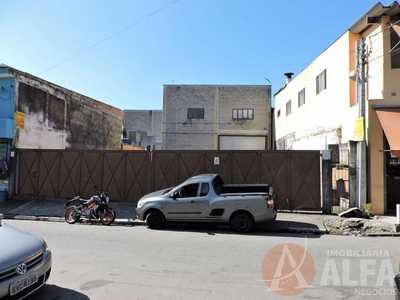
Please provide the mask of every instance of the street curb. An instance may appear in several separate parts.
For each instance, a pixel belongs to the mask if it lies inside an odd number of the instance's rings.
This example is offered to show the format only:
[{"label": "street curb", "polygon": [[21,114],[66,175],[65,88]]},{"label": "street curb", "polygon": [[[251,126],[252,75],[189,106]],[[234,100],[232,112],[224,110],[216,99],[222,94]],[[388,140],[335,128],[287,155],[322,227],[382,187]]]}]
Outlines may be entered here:
[{"label": "street curb", "polygon": [[[265,232],[278,233],[285,233],[308,234],[328,234],[328,231],[326,229],[304,228],[299,227],[277,228],[264,228],[257,228]],[[61,222],[65,222],[64,217],[35,216],[13,215],[4,215],[4,219],[25,220],[38,221]],[[119,219],[117,218],[112,225],[127,226],[147,226],[145,221],[143,221],[136,219]],[[100,224],[100,221],[96,220],[83,220],[78,223],[95,224]]]},{"label": "street curb", "polygon": [[[333,235],[326,229],[304,228],[298,227],[276,228],[268,228],[256,227],[257,229],[265,232],[276,233],[284,233],[307,234],[317,234],[324,235],[322,234]],[[65,222],[64,217],[37,216],[14,215],[5,214],[3,219],[6,220],[6,219],[38,221],[58,222],[62,223]],[[117,218],[112,225],[123,226],[147,226],[146,222],[138,219],[119,219]],[[400,232],[380,232],[376,233],[366,233],[365,236],[370,237],[400,237]],[[83,220],[78,223],[89,224],[102,224],[99,220]]]},{"label": "street curb", "polygon": [[[257,228],[265,232],[280,233],[287,233],[308,234],[325,234],[328,232],[322,229],[308,228],[292,227],[287,228]],[[12,215],[4,215],[4,219],[26,220],[37,221],[61,222],[65,222],[64,217],[59,217],[37,216]],[[136,219],[118,219],[118,218],[114,221],[113,225],[128,226],[147,226],[145,221],[143,221]],[[78,223],[100,224],[100,221],[96,220],[83,220]]]},{"label": "street curb", "polygon": [[325,229],[306,228],[296,227],[289,227],[287,228],[271,228],[265,229],[267,228],[261,228],[262,230],[266,232],[279,233],[287,233],[306,234],[328,234],[327,230]]},{"label": "street curb", "polygon": [[292,231],[296,232],[300,232],[300,233],[304,231],[304,232],[308,233],[321,234],[326,234],[327,232],[327,230],[325,229],[304,228],[290,227],[289,230]]},{"label": "street curb", "polygon": [[400,233],[394,233],[386,232],[384,233],[367,233],[366,236],[373,237],[400,237]]},{"label": "street curb", "polygon": [[[36,216],[14,215],[4,215],[4,220],[8,219],[11,220],[21,220],[40,221],[59,222],[63,223],[65,221],[64,217],[58,217],[40,216]],[[137,219],[133,220],[134,219],[119,219],[117,218],[113,223],[114,225],[135,226],[142,226],[146,225],[146,223]],[[81,223],[99,224],[102,223],[98,220],[83,220],[78,223]]]}]

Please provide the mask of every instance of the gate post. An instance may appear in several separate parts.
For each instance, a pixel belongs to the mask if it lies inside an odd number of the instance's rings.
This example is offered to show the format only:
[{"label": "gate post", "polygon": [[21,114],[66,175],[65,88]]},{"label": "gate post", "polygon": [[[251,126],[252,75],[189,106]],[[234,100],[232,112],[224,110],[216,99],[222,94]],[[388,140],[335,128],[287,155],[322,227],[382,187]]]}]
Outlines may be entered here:
[{"label": "gate post", "polygon": [[147,146],[148,158],[148,163],[149,161],[148,168],[147,189],[147,193],[153,192],[154,190],[154,151],[155,149],[153,145],[149,146]]},{"label": "gate post", "polygon": [[332,182],[331,161],[331,151],[329,150],[323,150],[321,151],[322,157],[322,194],[323,198],[322,209],[324,213],[331,213],[332,211]]},{"label": "gate post", "polygon": [[12,200],[14,196],[18,195],[17,185],[19,176],[19,170],[18,166],[19,158],[19,153],[18,149],[14,148],[11,148],[10,154],[9,165],[8,164],[9,170],[9,177],[8,194],[8,198]]}]

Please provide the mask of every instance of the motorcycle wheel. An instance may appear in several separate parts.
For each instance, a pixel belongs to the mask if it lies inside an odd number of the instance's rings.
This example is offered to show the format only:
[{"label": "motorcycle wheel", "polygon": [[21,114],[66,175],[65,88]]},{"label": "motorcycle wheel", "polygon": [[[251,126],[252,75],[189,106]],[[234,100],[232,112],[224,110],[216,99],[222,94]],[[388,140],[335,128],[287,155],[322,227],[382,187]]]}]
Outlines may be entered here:
[{"label": "motorcycle wheel", "polygon": [[116,217],[116,215],[114,209],[110,208],[109,208],[106,213],[103,210],[100,214],[100,220],[103,225],[107,225],[107,226],[113,223]]},{"label": "motorcycle wheel", "polygon": [[67,223],[72,224],[76,223],[80,218],[80,213],[76,206],[72,206],[68,208],[65,213],[65,219]]}]

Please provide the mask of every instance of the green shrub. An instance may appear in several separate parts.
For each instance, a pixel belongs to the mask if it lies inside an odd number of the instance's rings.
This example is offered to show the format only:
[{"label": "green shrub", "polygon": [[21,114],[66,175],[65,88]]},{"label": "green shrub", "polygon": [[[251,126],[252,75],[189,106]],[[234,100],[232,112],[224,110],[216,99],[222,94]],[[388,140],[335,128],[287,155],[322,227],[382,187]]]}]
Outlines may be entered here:
[{"label": "green shrub", "polygon": [[365,210],[365,214],[368,216],[370,216],[372,213],[372,204],[370,203],[364,203],[363,205]]}]

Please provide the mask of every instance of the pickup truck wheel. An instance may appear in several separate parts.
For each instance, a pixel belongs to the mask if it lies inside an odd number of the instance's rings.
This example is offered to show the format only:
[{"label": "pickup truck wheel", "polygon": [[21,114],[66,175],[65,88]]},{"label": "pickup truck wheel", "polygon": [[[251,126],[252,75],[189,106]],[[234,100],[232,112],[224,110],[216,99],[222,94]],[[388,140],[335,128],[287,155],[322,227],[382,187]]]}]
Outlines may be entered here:
[{"label": "pickup truck wheel", "polygon": [[163,227],[165,223],[165,218],[163,214],[161,212],[157,211],[151,211],[147,216],[146,218],[146,222],[147,226],[151,229],[159,229]]},{"label": "pickup truck wheel", "polygon": [[250,216],[246,214],[242,213],[240,213],[236,215],[231,219],[231,226],[236,232],[241,233],[246,233],[250,231],[252,229],[254,222]]}]

